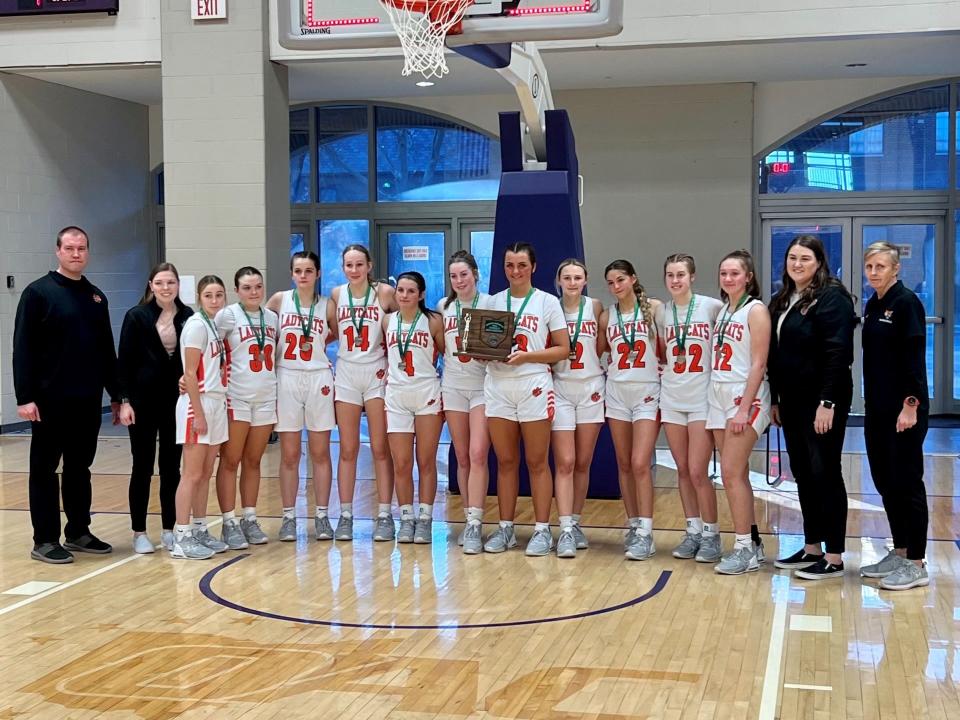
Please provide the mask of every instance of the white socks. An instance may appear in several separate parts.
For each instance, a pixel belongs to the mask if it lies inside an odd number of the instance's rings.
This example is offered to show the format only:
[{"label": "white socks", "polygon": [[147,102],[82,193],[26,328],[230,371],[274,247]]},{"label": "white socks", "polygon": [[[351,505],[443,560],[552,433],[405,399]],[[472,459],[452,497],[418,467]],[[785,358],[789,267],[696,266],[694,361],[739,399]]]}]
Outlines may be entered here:
[{"label": "white socks", "polygon": [[283,519],[291,519],[295,517],[295,507],[284,507],[282,509]]},{"label": "white socks", "polygon": [[636,528],[640,536],[648,536],[652,534],[653,526],[653,518],[645,518],[641,517]]},{"label": "white socks", "polygon": [[466,517],[469,524],[481,525],[483,517],[483,509],[472,507],[466,509]]},{"label": "white socks", "polygon": [[751,534],[735,534],[735,549],[748,549],[753,550],[753,543]]},{"label": "white socks", "polygon": [[243,507],[243,519],[248,521],[252,521],[257,519],[255,507]]},{"label": "white socks", "polygon": [[315,516],[318,518],[323,518],[327,517],[328,513],[328,506],[324,506],[316,505]]},{"label": "white socks", "polygon": [[535,522],[535,532],[545,531],[548,532],[550,531],[549,523]]},{"label": "white socks", "polygon": [[352,518],[352,503],[341,503],[341,517],[346,518]]},{"label": "white socks", "polygon": [[686,520],[686,529],[688,534],[693,535],[702,535],[704,522],[698,517],[688,517]]},{"label": "white socks", "polygon": [[406,504],[400,506],[400,514],[401,520],[410,520],[414,519],[414,513],[412,504]]},{"label": "white socks", "polygon": [[421,518],[432,518],[433,506],[434,505],[430,504],[420,503],[418,517]]},{"label": "white socks", "polygon": [[378,503],[378,517],[385,517],[391,515],[391,507],[390,503]]},{"label": "white socks", "polygon": [[175,534],[175,538],[177,542],[182,541],[184,538],[192,535],[192,529],[190,524],[176,524],[174,530]]},{"label": "white socks", "polygon": [[559,519],[560,528],[561,532],[572,531],[574,523],[573,516],[560,516]]},{"label": "white socks", "polygon": [[719,523],[709,523],[705,522],[703,525],[703,537],[709,537],[714,536],[719,534]]}]

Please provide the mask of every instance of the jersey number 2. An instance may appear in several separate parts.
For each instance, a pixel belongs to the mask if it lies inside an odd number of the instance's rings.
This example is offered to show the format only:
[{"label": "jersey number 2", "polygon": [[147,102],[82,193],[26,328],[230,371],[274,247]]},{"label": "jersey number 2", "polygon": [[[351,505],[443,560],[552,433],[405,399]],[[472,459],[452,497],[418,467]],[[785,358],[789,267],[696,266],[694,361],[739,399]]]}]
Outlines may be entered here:
[{"label": "jersey number 2", "polygon": [[620,356],[618,364],[618,369],[623,370],[628,370],[632,368],[645,368],[645,363],[643,359],[646,348],[645,341],[639,340],[634,342],[634,348],[636,355],[632,364],[629,362],[630,348],[627,343],[622,343],[617,346],[617,351]]}]

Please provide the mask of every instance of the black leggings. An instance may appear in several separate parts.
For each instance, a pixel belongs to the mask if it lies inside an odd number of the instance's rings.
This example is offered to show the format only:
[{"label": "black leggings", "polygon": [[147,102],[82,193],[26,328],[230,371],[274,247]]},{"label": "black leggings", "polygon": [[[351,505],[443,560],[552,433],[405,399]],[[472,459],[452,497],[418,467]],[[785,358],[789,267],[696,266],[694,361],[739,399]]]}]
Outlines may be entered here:
[{"label": "black leggings", "polygon": [[151,484],[157,452],[157,441],[159,435],[159,455],[160,497],[162,528],[172,530],[176,521],[175,497],[180,478],[181,446],[176,443],[176,426],[175,411],[177,398],[175,397],[140,401],[134,405],[135,423],[128,427],[133,461],[129,487],[129,502],[132,530],[136,532],[145,532]]},{"label": "black leggings", "polygon": [[926,492],[923,480],[923,443],[928,429],[928,413],[917,410],[917,425],[904,432],[896,433],[897,412],[867,412],[865,416],[865,442],[872,478],[881,496],[888,519],[895,549],[906,549],[908,560],[921,560],[925,557],[928,525],[928,510]]},{"label": "black leggings", "polygon": [[780,416],[792,472],[798,487],[798,494],[803,520],[805,543],[813,545],[824,543],[826,553],[844,553],[848,504],[842,471],[841,454],[849,410],[836,407],[831,430],[821,435],[814,431],[814,421],[817,405],[810,406],[810,401],[785,401],[781,399]]}]

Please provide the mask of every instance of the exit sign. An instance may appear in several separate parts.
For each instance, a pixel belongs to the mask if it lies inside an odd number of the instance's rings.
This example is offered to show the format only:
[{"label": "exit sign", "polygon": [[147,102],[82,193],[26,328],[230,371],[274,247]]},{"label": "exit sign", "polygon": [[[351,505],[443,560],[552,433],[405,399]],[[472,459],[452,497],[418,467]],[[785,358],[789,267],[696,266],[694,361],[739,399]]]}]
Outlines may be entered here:
[{"label": "exit sign", "polygon": [[191,16],[193,20],[227,19],[227,15],[226,0],[189,0],[191,7]]}]

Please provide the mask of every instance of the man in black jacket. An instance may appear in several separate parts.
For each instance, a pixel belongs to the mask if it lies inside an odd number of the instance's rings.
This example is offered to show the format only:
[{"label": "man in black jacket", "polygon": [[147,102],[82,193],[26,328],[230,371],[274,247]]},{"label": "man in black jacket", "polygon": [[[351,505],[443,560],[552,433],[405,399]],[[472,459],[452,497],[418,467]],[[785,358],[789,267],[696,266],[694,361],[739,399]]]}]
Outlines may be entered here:
[{"label": "man in black jacket", "polygon": [[[102,397],[105,387],[114,401],[118,399],[115,350],[106,296],[82,275],[89,258],[89,243],[86,231],[71,225],[57,233],[57,269],[28,285],[21,296],[15,320],[13,362],[18,415],[32,424],[29,470],[29,504],[34,533],[33,559],[56,564],[73,562],[72,550],[100,554],[110,553],[113,548],[90,533],[92,493],[90,467],[95,456],[101,419]],[[60,545],[60,493],[67,518],[64,547]],[[56,471],[63,458],[62,482],[58,482]],[[112,402],[115,423],[120,404]]]}]

